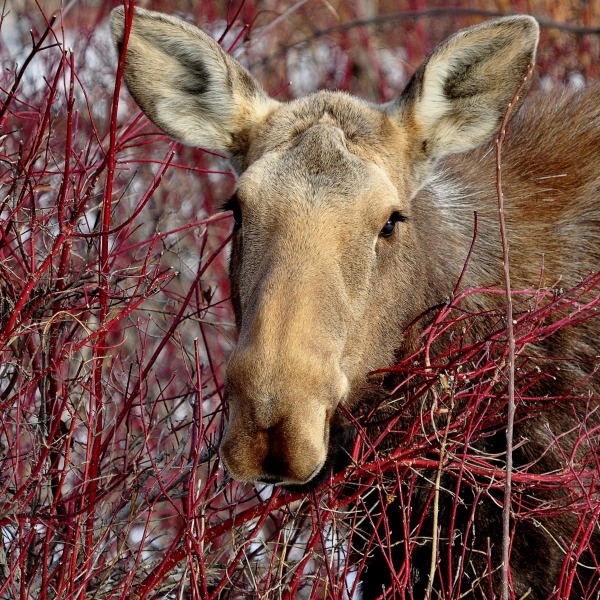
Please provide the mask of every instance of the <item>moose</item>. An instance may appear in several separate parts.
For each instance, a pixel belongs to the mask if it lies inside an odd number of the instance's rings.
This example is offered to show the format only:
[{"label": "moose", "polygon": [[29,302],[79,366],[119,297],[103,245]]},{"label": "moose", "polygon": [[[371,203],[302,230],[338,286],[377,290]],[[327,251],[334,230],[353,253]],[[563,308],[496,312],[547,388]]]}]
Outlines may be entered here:
[{"label": "moose", "polygon": [[[459,31],[436,48],[414,74],[400,97],[382,105],[336,91],[323,91],[286,103],[270,98],[253,76],[204,32],[177,18],[137,8],[128,23],[123,7],[112,12],[112,32],[119,53],[125,52],[124,79],[136,102],[159,129],[182,143],[227,153],[238,176],[235,194],[226,205],[235,219],[230,262],[231,296],[239,336],[226,370],[229,419],[219,453],[229,473],[240,482],[264,482],[296,489],[311,489],[336,466],[352,438],[345,411],[354,412],[375,398],[370,373],[393,366],[419,346],[419,316],[449,300],[459,279],[464,289],[491,286],[502,281],[502,249],[497,222],[494,139],[511,102],[513,113],[503,145],[503,183],[509,232],[511,272],[514,288],[575,287],[600,268],[600,88],[538,92],[526,99],[525,75],[534,63],[540,28],[532,16],[507,16]],[[565,457],[577,457],[585,443],[574,449],[577,425],[593,432],[598,425],[600,318],[576,324],[536,344],[531,353],[552,376],[540,378],[529,391],[534,398],[562,398],[515,424],[515,463],[550,473],[565,468]],[[573,539],[577,517],[564,511],[539,522],[516,522],[511,545],[510,581],[514,598],[554,598],[565,556],[564,542]],[[488,598],[491,589],[499,595],[501,507],[484,493],[471,513],[477,536],[470,551],[468,597]],[[377,598],[392,582],[391,570],[404,560],[403,528],[398,527],[393,566],[375,549],[361,575],[362,598]],[[596,521],[588,550],[578,555],[580,564],[571,589],[573,599],[599,592],[600,529]],[[444,597],[434,581],[426,593],[431,540],[413,553],[411,598]],[[466,310],[483,311],[499,306],[503,296],[466,297]],[[441,496],[439,545],[451,544],[453,535],[442,519],[453,499],[450,493]],[[504,452],[495,435],[480,441],[491,452]],[[597,436],[590,435],[587,445],[598,455]],[[394,530],[394,508],[389,507],[389,527]],[[478,216],[478,232],[474,235],[474,211]],[[393,385],[393,376],[380,384]]]}]

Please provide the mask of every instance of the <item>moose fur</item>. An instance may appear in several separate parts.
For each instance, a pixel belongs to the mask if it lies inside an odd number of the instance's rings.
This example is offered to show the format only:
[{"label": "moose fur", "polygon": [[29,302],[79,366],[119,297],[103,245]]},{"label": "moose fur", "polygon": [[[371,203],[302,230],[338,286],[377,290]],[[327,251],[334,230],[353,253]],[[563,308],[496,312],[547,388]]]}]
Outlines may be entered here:
[{"label": "moose fur", "polygon": [[[239,177],[235,195],[228,204],[235,217],[230,273],[239,339],[226,371],[230,419],[220,452],[228,471],[240,481],[309,486],[319,480],[339,455],[337,432],[349,428],[340,416],[340,404],[352,411],[370,402],[369,372],[391,366],[415,350],[419,331],[414,319],[451,297],[473,241],[473,212],[478,211],[479,232],[461,283],[463,288],[490,286],[502,281],[502,259],[496,212],[493,137],[535,54],[539,29],[534,19],[526,16],[507,17],[461,31],[439,46],[419,68],[398,100],[381,106],[338,92],[323,91],[285,104],[269,98],[255,79],[202,31],[178,19],[137,8],[127,41],[124,78],[136,101],[161,130],[183,142],[228,153]],[[520,108],[510,124],[503,148],[504,186],[514,288],[573,287],[600,267],[600,89],[536,94]],[[535,397],[564,396],[565,400],[532,418],[517,421],[515,460],[546,473],[562,469],[576,437],[572,428],[585,420],[591,430],[598,422],[600,326],[596,318],[560,332],[530,349],[544,369],[553,373],[530,391]],[[555,591],[565,556],[560,541],[571,540],[577,519],[567,514],[538,523],[517,523],[511,554],[511,584],[516,597],[549,598]],[[487,547],[491,548],[494,593],[499,594],[500,509],[492,496],[482,499],[473,517],[478,538],[470,559],[471,597],[487,597],[490,588],[478,583],[488,568]],[[381,552],[372,557],[361,578],[364,598],[377,597],[392,580]],[[598,566],[600,535],[597,523],[589,554],[583,554],[572,597],[579,597]],[[431,548],[427,544],[413,554],[413,587],[408,596],[424,598]],[[454,498],[448,492],[440,498],[440,544],[453,538],[446,521]],[[465,311],[481,312],[499,306],[501,295],[467,298]],[[118,50],[124,49],[125,13],[116,8],[111,18]],[[482,442],[485,451],[503,453],[505,440],[499,433]],[[404,560],[400,531],[393,553],[397,566]],[[402,517],[393,505],[387,510],[390,527]],[[463,508],[474,500],[467,488],[461,492]],[[563,441],[563,452],[551,448],[554,435]],[[558,372],[552,359],[561,359]],[[417,496],[415,506],[426,506]]]}]

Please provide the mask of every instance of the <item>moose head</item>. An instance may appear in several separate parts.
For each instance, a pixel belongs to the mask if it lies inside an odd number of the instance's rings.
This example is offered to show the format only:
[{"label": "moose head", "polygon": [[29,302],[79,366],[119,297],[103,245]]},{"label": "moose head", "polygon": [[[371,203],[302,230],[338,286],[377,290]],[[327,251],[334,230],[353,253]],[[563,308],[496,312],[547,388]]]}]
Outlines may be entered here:
[{"label": "moose head", "polygon": [[[444,299],[455,283],[466,255],[464,234],[440,221],[434,205],[420,190],[434,183],[436,162],[447,155],[468,151],[491,139],[535,54],[539,30],[534,18],[516,15],[460,31],[437,48],[416,72],[402,94],[394,101],[379,105],[339,92],[323,91],[288,103],[271,99],[254,77],[207,35],[185,21],[136,8],[127,40],[124,80],[140,107],[161,130],[181,142],[227,153],[239,176],[235,194],[228,204],[235,217],[230,273],[239,340],[227,367],[227,393],[230,417],[220,454],[235,479],[289,485],[306,484],[322,473],[336,449],[331,432],[339,418],[341,404],[352,410],[365,394],[369,371],[389,366],[412,344],[403,331],[424,310]],[[125,16],[122,7],[112,13],[113,36],[119,49],[124,44]]]}]

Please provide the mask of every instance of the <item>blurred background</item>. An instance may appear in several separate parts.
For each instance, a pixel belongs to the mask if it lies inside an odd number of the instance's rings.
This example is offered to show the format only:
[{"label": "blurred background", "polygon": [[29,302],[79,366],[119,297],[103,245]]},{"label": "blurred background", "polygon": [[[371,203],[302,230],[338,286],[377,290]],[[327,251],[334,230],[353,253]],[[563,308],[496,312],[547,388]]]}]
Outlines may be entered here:
[{"label": "blurred background", "polygon": [[[350,506],[331,488],[320,496],[294,497],[268,488],[252,489],[232,483],[220,466],[217,449],[226,412],[223,396],[223,368],[235,339],[226,274],[231,217],[218,209],[234,189],[235,179],[225,158],[167,140],[143,117],[123,86],[115,97],[116,60],[107,23],[109,11],[119,2],[4,0],[0,5],[0,488],[0,598],[321,598],[355,598],[357,566],[348,549]],[[322,89],[342,89],[379,103],[395,98],[429,52],[455,30],[504,14],[529,13],[539,20],[542,30],[534,88],[579,87],[600,79],[600,2],[593,0],[458,0],[452,3],[430,0],[142,0],[135,5],[175,15],[201,27],[250,70],[272,95],[288,100]]]}]

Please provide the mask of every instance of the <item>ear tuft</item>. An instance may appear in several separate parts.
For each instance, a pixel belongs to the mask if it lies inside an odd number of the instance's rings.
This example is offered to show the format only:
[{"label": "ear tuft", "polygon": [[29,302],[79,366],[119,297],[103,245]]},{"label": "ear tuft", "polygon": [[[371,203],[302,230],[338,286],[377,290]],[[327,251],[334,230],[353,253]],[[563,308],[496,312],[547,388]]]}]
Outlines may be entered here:
[{"label": "ear tuft", "polygon": [[[214,40],[197,28],[179,19],[147,10],[135,8],[126,51],[124,79],[132,95],[140,107],[159,128],[172,137],[190,145],[204,147],[232,154],[243,152],[248,130],[263,119],[278,103],[269,98],[262,88],[243,67],[223,51]],[[111,28],[117,51],[122,52],[125,29],[125,13],[123,7],[118,7],[111,12]]]}]

